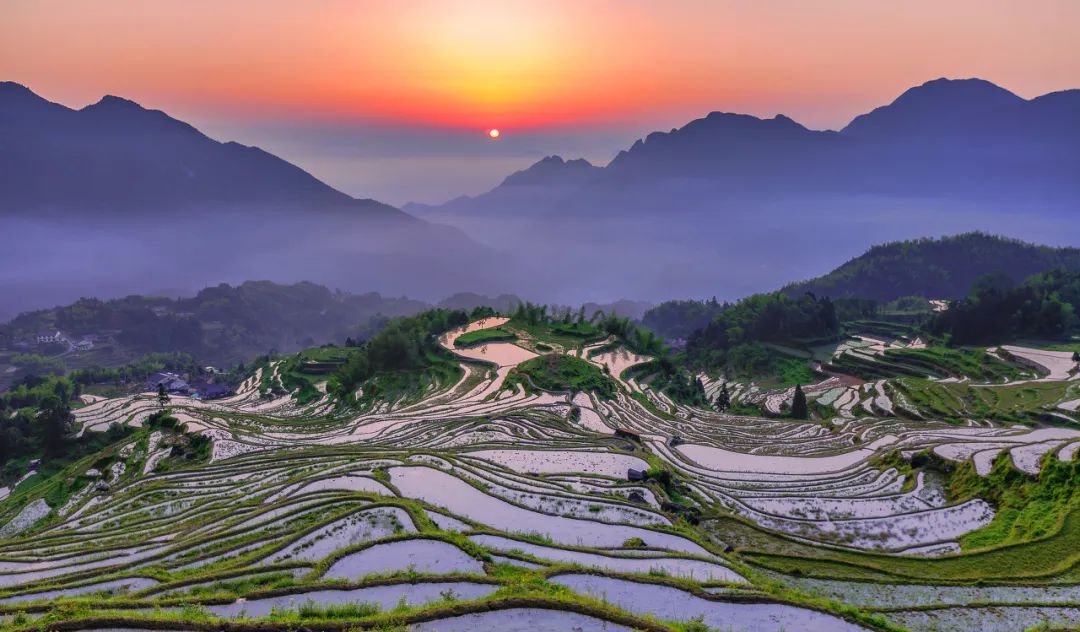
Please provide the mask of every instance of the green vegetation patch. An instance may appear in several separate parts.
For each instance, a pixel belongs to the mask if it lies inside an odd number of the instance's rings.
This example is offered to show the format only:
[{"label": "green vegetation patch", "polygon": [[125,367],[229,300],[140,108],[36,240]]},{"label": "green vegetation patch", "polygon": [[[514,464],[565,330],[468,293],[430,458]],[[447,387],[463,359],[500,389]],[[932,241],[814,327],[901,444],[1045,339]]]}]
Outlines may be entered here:
[{"label": "green vegetation patch", "polygon": [[917,468],[945,478],[950,500],[957,503],[977,496],[995,504],[995,517],[990,524],[959,539],[964,553],[928,559],[851,551],[831,550],[811,546],[734,519],[720,518],[709,524],[717,533],[739,549],[745,560],[779,572],[825,578],[882,581],[970,582],[975,581],[1057,581],[1075,575],[1080,555],[1080,462],[1060,462],[1052,452],[1044,460],[1038,478],[1014,469],[1007,454],[1000,455],[988,476],[979,476],[970,462],[957,465],[925,451],[914,456],[908,464],[895,453],[882,454],[871,462],[878,467],[895,466],[912,479]]},{"label": "green vegetation patch", "polygon": [[[941,383],[930,380],[907,377],[893,383],[916,408],[933,416],[955,421],[971,418],[991,419],[1004,422],[1037,422],[1047,420],[1047,414],[1066,396],[1069,384],[1065,382],[1046,382],[991,386],[981,386],[964,383]],[[1070,415],[1068,411],[1057,410],[1057,415]]]},{"label": "green vegetation patch", "polygon": [[512,342],[517,340],[517,336],[513,331],[500,327],[483,329],[466,333],[458,337],[455,341],[454,346],[463,348],[491,342]]},{"label": "green vegetation patch", "polygon": [[577,357],[554,353],[534,358],[515,367],[506,378],[506,385],[522,384],[527,390],[539,389],[549,391],[590,391],[605,399],[610,399],[615,396],[617,389],[615,382],[597,367]]},{"label": "green vegetation patch", "polygon": [[624,372],[628,377],[632,377],[642,383],[646,383],[653,389],[663,392],[676,402],[707,408],[710,404],[705,394],[704,386],[700,379],[678,366],[666,354],[657,359],[632,366]]},{"label": "green vegetation patch", "polygon": [[979,476],[970,462],[963,463],[956,470],[950,482],[950,495],[958,499],[979,497],[992,502],[997,510],[990,525],[961,537],[960,541],[963,549],[977,549],[1045,538],[1059,531],[1067,515],[1080,507],[1080,461],[1075,460],[1064,462],[1051,453],[1045,458],[1038,476],[1033,477],[1014,468],[1010,456],[1003,451],[996,459],[989,475]]},{"label": "green vegetation patch", "polygon": [[439,336],[453,328],[466,325],[471,317],[466,312],[434,309],[413,316],[394,319],[378,334],[350,355],[347,361],[330,376],[327,390],[345,401],[353,401],[355,391],[363,385],[363,399],[396,398],[402,394],[418,395],[416,390],[434,382],[461,376],[460,361],[440,345]]},{"label": "green vegetation patch", "polygon": [[998,382],[1008,379],[1013,380],[1021,378],[1031,372],[1018,365],[1006,362],[988,353],[983,348],[950,348],[937,346],[920,349],[890,349],[885,352],[885,357],[907,365],[925,369],[926,373],[943,377],[952,376],[966,376],[979,381]]}]

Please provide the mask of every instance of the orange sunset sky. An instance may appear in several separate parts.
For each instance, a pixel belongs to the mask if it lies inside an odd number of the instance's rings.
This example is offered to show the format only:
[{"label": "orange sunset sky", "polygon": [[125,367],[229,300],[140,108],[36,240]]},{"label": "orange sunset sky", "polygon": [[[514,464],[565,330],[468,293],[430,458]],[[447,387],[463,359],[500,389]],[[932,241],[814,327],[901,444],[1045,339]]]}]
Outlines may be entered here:
[{"label": "orange sunset sky", "polygon": [[[412,199],[434,201],[491,187],[509,172],[548,154],[581,155],[601,163],[648,131],[681,125],[714,109],[769,116],[782,112],[813,128],[839,128],[856,115],[891,100],[906,88],[940,76],[985,78],[1027,97],[1080,85],[1079,2],[1069,0],[1014,1],[985,0],[880,2],[875,0],[666,0],[343,1],[249,0],[5,0],[0,6],[0,79],[21,82],[45,97],[77,108],[114,93],[185,119],[215,137],[260,145],[297,163],[351,194],[378,197],[397,204]],[[492,127],[504,132],[498,141],[486,137]]]}]

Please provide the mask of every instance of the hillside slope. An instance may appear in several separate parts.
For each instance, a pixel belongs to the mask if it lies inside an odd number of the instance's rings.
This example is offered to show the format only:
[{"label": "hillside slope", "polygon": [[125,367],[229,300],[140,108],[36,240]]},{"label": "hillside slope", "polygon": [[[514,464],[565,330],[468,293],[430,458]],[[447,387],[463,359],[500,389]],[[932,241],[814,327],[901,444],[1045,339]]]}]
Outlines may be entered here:
[{"label": "hillside slope", "polygon": [[906,296],[921,296],[932,299],[953,299],[966,296],[974,281],[981,276],[989,274],[1004,275],[1017,284],[1032,275],[1056,268],[1080,270],[1080,249],[1046,247],[977,232],[937,239],[922,239],[888,243],[872,247],[865,253],[852,259],[826,275],[784,287],[785,292],[794,295],[811,292],[819,296],[864,298],[887,301]]},{"label": "hillside slope", "polygon": [[433,298],[459,288],[497,290],[494,280],[512,266],[492,267],[494,253],[451,227],[424,222],[396,208],[373,200],[352,198],[286,161],[255,147],[211,139],[187,123],[112,95],[79,110],[52,103],[17,83],[0,83],[0,270],[22,270],[18,275],[0,279],[0,294],[8,297],[1,309],[8,313],[70,301],[84,295],[107,296],[157,292],[167,287],[189,293],[210,284],[265,278],[287,283],[310,279],[351,290],[373,290]]},{"label": "hillside slope", "polygon": [[174,298],[135,295],[115,300],[82,299],[69,305],[24,313],[0,327],[0,349],[43,353],[33,341],[38,333],[59,331],[73,343],[88,337],[95,345],[86,352],[69,352],[60,357],[69,368],[94,365],[113,366],[149,353],[176,352],[188,353],[208,364],[230,365],[271,351],[286,353],[324,343],[343,343],[347,337],[365,338],[379,326],[375,320],[412,314],[429,307],[424,301],[387,297],[377,293],[355,294],[332,291],[321,285],[304,282],[286,286],[266,281],[253,281],[234,286],[223,284],[203,289],[192,297]]},{"label": "hillside slope", "polygon": [[[810,271],[830,269],[876,243],[981,230],[1056,245],[1080,244],[1080,223],[1071,220],[1080,195],[1080,90],[1066,90],[1027,100],[987,81],[937,79],[904,91],[895,101],[857,117],[840,131],[811,130],[786,116],[760,117],[716,111],[673,130],[651,132],[622,151],[605,167],[569,167],[574,161],[547,158],[486,193],[436,206],[408,206],[418,214],[460,227],[478,239],[548,263],[545,273],[623,294],[658,301],[674,295],[710,296],[728,300],[781,285]],[[627,266],[629,258],[643,256],[649,265]]]}]

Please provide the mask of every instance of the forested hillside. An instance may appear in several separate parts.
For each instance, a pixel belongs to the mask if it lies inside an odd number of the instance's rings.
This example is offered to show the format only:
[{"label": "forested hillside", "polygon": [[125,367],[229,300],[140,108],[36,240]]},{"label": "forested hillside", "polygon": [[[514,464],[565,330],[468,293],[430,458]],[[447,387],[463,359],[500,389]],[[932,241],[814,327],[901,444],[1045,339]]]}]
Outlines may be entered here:
[{"label": "forested hillside", "polygon": [[1032,276],[1021,285],[1013,285],[1007,277],[989,276],[979,280],[966,298],[954,302],[930,322],[928,328],[933,334],[945,336],[954,344],[975,344],[1007,342],[1018,337],[1028,337],[1056,339],[1078,333],[1080,322],[1077,315],[1080,310],[1080,271],[1053,270],[1049,272]]},{"label": "forested hillside", "polygon": [[781,343],[796,339],[809,341],[834,337],[840,332],[840,324],[834,304],[827,298],[820,299],[808,294],[795,299],[778,292],[751,296],[723,309],[703,328],[692,333],[687,341],[685,353],[687,364],[700,369],[724,369],[738,374],[755,375],[777,370],[774,355],[763,343]]},{"label": "forested hillside", "polygon": [[[284,353],[327,342],[343,342],[346,337],[367,338],[382,325],[380,319],[415,313],[427,307],[426,303],[410,299],[384,297],[376,293],[354,294],[333,291],[323,286],[305,282],[289,285],[259,281],[233,286],[224,284],[204,289],[193,297],[176,299],[150,296],[131,296],[117,300],[82,299],[68,306],[25,313],[0,327],[0,344],[23,354],[56,355],[63,352],[62,359],[69,369],[97,365],[116,366],[153,352],[186,352],[209,364],[230,365],[270,351]],[[66,342],[44,349],[37,343],[37,335],[58,332],[72,343],[88,339],[93,346],[85,351],[65,353]]]},{"label": "forested hillside", "polygon": [[920,296],[932,299],[956,299],[966,296],[974,281],[982,276],[993,273],[1004,275],[1017,284],[1032,275],[1058,268],[1080,270],[1080,249],[1042,246],[978,232],[972,232],[949,237],[893,242],[875,246],[826,275],[785,287],[783,291],[794,297],[809,292],[819,296],[850,297],[888,301],[908,296]]}]

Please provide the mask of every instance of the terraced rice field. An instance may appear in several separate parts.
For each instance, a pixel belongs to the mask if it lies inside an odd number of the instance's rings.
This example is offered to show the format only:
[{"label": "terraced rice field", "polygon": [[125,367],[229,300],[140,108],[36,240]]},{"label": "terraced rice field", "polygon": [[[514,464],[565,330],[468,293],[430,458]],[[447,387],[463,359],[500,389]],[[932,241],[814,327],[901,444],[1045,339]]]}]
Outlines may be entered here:
[{"label": "terraced rice field", "polygon": [[[505,319],[490,318],[444,336],[442,344],[463,358],[460,380],[430,386],[420,395],[348,409],[326,394],[300,405],[292,395],[264,397],[268,383],[283,389],[279,363],[258,370],[230,399],[208,402],[174,397],[168,409],[187,434],[148,421],[160,409],[152,394],[92,402],[75,413],[82,432],[99,432],[116,423],[143,428],[107,455],[77,463],[38,494],[13,494],[0,505],[0,612],[6,629],[125,629],[706,630],[1014,630],[1046,621],[1075,620],[1080,607],[1080,516],[1071,513],[1056,531],[1041,539],[982,550],[965,550],[964,537],[993,525],[999,509],[982,497],[954,502],[940,477],[881,457],[933,454],[956,463],[971,462],[983,475],[1004,454],[1021,474],[1035,478],[1050,460],[1072,461],[1080,432],[1064,424],[1037,428],[974,418],[960,424],[925,414],[898,416],[910,395],[891,381],[851,384],[830,378],[806,390],[837,415],[824,423],[729,415],[680,405],[623,375],[628,368],[650,359],[602,345],[568,351],[610,373],[619,386],[615,397],[503,387],[510,369],[538,355],[508,339],[457,347],[459,335],[505,325]],[[1056,357],[1034,387],[1058,389],[1069,398],[1074,374]],[[184,460],[177,449],[194,434],[212,440],[208,460]],[[766,407],[782,404],[784,392],[761,394]],[[996,393],[1030,384],[983,385]]]}]

